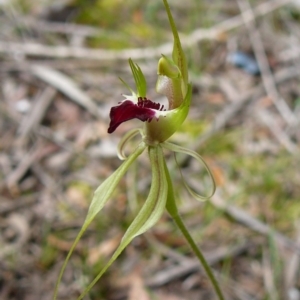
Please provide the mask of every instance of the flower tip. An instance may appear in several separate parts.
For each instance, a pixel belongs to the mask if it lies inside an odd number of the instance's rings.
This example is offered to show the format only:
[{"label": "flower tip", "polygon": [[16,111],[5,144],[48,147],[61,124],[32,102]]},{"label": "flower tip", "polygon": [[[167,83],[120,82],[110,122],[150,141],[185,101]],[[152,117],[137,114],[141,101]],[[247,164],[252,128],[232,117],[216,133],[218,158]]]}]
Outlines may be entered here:
[{"label": "flower tip", "polygon": [[113,122],[111,122],[109,127],[107,131],[109,134],[113,133],[117,127],[113,126],[112,125],[111,123]]}]

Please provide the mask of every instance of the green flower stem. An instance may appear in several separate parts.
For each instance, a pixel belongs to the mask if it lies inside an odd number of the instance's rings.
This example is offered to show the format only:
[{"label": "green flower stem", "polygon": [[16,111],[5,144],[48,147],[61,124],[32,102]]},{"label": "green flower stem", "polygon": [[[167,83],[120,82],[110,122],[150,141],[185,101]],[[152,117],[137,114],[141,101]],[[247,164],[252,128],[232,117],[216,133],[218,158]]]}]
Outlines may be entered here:
[{"label": "green flower stem", "polygon": [[225,299],[220,288],[218,283],[214,275],[203,254],[194,241],[184,224],[180,216],[176,215],[177,216],[172,216],[173,219],[185,238],[200,262],[204,269],[214,288],[217,295],[220,300],[225,300]]},{"label": "green flower stem", "polygon": [[170,176],[165,160],[164,162],[165,166],[165,170],[168,183],[168,196],[166,206],[167,210],[171,216],[181,232],[192,249],[192,250],[198,259],[200,263],[204,269],[213,286],[216,293],[219,299],[220,300],[225,300],[224,296],[214,275],[203,254],[196,244],[183,222],[178,212],[177,206],[175,201],[173,185]]}]

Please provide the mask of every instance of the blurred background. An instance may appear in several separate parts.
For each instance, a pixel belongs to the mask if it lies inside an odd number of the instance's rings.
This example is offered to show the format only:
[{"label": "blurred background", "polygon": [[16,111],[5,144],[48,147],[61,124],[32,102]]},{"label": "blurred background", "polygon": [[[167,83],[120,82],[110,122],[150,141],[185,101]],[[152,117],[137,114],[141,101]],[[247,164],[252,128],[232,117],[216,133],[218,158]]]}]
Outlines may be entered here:
[{"label": "blurred background", "polygon": [[[128,130],[143,125],[135,120],[122,124],[112,136],[107,134],[110,108],[123,99],[122,94],[128,92],[118,77],[134,86],[128,63],[129,56],[139,64],[147,78],[149,98],[155,101],[163,100],[155,93],[156,65],[160,54],[171,55],[172,37],[162,1],[80,0],[0,0],[0,300],[51,300],[59,270],[83,222],[94,191],[121,163],[116,154],[117,142]],[[210,166],[218,186],[216,194],[210,201],[199,203],[186,192],[172,155],[166,153],[176,189],[181,215],[196,241],[214,270],[227,299],[259,300],[266,299],[300,300],[299,256],[300,252],[300,84],[300,1],[282,0],[184,0],[168,0],[187,55],[193,90],[193,99],[189,117],[172,141],[200,153]],[[153,229],[134,240],[85,299],[130,300],[181,300],[216,299],[209,282],[170,217],[166,214]],[[147,156],[143,155],[122,181],[114,195],[80,241],[67,267],[59,292],[59,299],[76,299],[111,255],[148,194],[151,178]],[[183,157],[181,166],[186,182],[195,189],[205,191],[209,188],[209,178],[199,165]],[[128,147],[134,149],[135,143]]]}]

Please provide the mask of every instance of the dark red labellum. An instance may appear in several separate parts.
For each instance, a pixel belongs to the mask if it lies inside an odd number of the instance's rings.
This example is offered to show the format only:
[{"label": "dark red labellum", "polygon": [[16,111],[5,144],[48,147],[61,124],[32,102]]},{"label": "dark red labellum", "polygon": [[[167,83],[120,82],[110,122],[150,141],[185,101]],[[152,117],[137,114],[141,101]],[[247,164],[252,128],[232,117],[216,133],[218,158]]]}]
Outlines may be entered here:
[{"label": "dark red labellum", "polygon": [[132,119],[136,118],[144,122],[147,121],[151,121],[155,115],[156,110],[160,111],[164,109],[163,104],[162,106],[158,103],[153,102],[149,99],[140,97],[138,99],[138,103],[134,103],[130,100],[126,100],[120,103],[120,105],[112,107],[110,113],[110,117],[111,121],[108,129],[108,133],[114,132],[118,126],[122,123]]}]

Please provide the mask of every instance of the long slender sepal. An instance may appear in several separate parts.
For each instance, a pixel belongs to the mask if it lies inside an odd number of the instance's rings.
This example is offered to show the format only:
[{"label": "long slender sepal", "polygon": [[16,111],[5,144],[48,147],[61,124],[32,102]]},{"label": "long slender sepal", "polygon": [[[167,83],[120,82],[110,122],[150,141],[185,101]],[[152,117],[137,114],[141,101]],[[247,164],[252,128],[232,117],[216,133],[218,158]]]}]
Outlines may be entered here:
[{"label": "long slender sepal", "polygon": [[130,166],[145,149],[146,145],[142,142],[133,153],[125,160],[121,166],[100,185],[95,192],[91,203],[84,223],[71,248],[64,262],[58,277],[54,293],[54,300],[57,299],[58,289],[60,283],[65,269],[70,258],[74,250],[80,239],[88,227],[95,217],[104,206],[111,197],[117,185],[126,172]]},{"label": "long slender sepal", "polygon": [[165,161],[164,160],[164,165],[166,177],[168,185],[168,193],[166,205],[166,208],[171,217],[176,217],[178,214],[178,210],[175,199],[174,190],[172,180],[170,176],[168,168]]},{"label": "long slender sepal", "polygon": [[158,67],[157,72],[159,76],[157,81],[156,88],[157,92],[164,95],[168,98],[169,104],[169,109],[173,109],[179,107],[184,100],[188,90],[188,70],[185,55],[183,51],[177,29],[168,4],[167,0],[163,0],[166,9],[170,25],[173,35],[173,44],[172,59],[169,58],[163,55],[162,56],[158,63]]},{"label": "long slender sepal", "polygon": [[185,87],[187,86],[188,80],[188,72],[186,60],[184,52],[182,48],[180,40],[176,26],[168,3],[167,0],[163,0],[168,16],[169,22],[172,30],[174,42],[173,46],[173,50],[172,57],[174,61],[179,68],[181,72],[183,79]]},{"label": "long slender sepal", "polygon": [[96,277],[80,296],[77,300],[81,300],[95,284],[109,267],[118,257],[125,248],[133,239],[135,237],[143,233],[152,227],[160,218],[164,211],[166,203],[168,189],[166,176],[165,173],[163,152],[160,146],[155,147],[149,147],[149,156],[152,169],[152,181],[150,191],[148,197],[140,211],[127,230],[122,239],[118,247],[111,258]]},{"label": "long slender sepal", "polygon": [[208,173],[209,176],[211,180],[212,187],[211,191],[207,196],[203,196],[197,193],[190,188],[184,179],[184,178],[180,169],[179,168],[181,176],[186,188],[193,197],[198,200],[203,201],[207,200],[213,196],[215,192],[216,188],[216,184],[213,176],[208,166],[205,161],[199,154],[194,151],[184,147],[176,145],[172,143],[168,142],[165,142],[161,145],[165,148],[172,151],[189,155],[196,159],[196,160],[202,164]]}]

